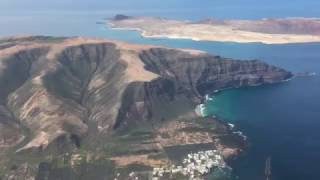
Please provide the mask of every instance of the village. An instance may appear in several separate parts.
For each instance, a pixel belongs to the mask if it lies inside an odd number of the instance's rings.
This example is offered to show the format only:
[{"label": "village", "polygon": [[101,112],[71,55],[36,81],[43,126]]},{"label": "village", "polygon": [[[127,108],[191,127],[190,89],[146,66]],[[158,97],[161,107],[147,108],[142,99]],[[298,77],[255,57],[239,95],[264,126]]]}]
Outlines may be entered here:
[{"label": "village", "polygon": [[200,177],[209,173],[212,169],[216,167],[218,168],[222,168],[226,167],[226,164],[223,158],[217,150],[209,150],[205,151],[200,151],[196,153],[191,153],[186,155],[188,156],[182,160],[182,165],[178,166],[172,165],[171,167],[163,168],[154,168],[153,171],[152,176],[152,180],[158,180],[162,179],[166,176],[169,177],[176,174],[180,174],[184,176],[188,177],[191,179],[196,179]]}]

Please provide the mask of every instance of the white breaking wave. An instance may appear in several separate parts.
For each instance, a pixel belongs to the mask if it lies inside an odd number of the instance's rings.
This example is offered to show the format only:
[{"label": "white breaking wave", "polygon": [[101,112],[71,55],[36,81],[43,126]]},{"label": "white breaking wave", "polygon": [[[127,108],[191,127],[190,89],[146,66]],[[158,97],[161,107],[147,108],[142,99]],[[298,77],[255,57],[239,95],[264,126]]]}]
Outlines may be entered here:
[{"label": "white breaking wave", "polygon": [[240,136],[245,140],[247,140],[247,136],[243,135],[244,134],[240,131],[237,131],[232,133],[236,134]]},{"label": "white breaking wave", "polygon": [[207,94],[206,96],[205,94],[205,100],[206,102],[211,101],[213,101],[214,98],[211,96]]},{"label": "white breaking wave", "polygon": [[198,115],[202,117],[206,117],[207,116],[206,113],[206,109],[205,104],[199,104],[196,108],[195,110]]},{"label": "white breaking wave", "polygon": [[228,123],[229,127],[232,129],[234,129],[235,125],[231,123]]}]

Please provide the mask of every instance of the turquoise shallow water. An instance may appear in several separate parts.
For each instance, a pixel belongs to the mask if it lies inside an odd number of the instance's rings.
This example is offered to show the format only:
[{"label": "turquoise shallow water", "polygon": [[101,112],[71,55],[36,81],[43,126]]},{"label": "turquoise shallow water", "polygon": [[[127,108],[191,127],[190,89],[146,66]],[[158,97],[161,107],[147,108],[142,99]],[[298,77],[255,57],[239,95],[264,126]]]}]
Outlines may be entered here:
[{"label": "turquoise shallow water", "polygon": [[[279,17],[320,17],[320,0],[269,1],[243,0],[239,1],[229,0],[205,0],[201,1],[183,0],[166,0],[159,2],[144,0],[135,1],[125,0],[115,2],[94,0],[90,1],[79,0],[77,4],[62,0],[50,1],[31,0],[26,3],[16,0],[5,0],[0,2],[0,36],[23,34],[63,36],[87,36],[122,40],[134,43],[160,45],[181,48],[192,48],[206,51],[210,53],[238,59],[260,59],[269,63],[280,66],[294,72],[315,72],[320,73],[320,43],[281,45],[248,44],[209,42],[196,42],[188,40],[176,40],[162,39],[154,40],[141,38],[137,32],[119,31],[111,30],[95,22],[119,13],[133,15],[153,15],[178,19],[188,19],[195,20],[208,17],[244,19],[253,19]],[[263,180],[264,162],[267,156],[272,156],[272,164],[273,180],[320,180],[320,174],[317,168],[320,160],[320,110],[320,76],[299,78],[285,83],[260,87],[246,88],[225,91],[215,95],[214,100],[207,105],[209,111],[227,121],[235,124],[237,128],[247,135],[250,142],[250,147],[245,155],[232,164],[233,174],[241,180]],[[7,5],[11,2],[18,3],[17,7]]]},{"label": "turquoise shallow water", "polygon": [[319,110],[320,104],[320,77],[303,77],[285,83],[260,87],[244,88],[236,90],[230,90],[222,92],[215,96],[213,101],[209,102],[207,109],[212,113],[235,124],[237,129],[241,130],[249,137],[250,147],[246,155],[233,163],[234,173],[240,177],[239,179],[263,179],[265,160],[268,156],[272,156],[272,165],[273,179],[280,180],[301,180],[305,179],[312,180],[319,180],[320,174],[318,170],[320,157],[320,132],[319,134],[320,122]]}]

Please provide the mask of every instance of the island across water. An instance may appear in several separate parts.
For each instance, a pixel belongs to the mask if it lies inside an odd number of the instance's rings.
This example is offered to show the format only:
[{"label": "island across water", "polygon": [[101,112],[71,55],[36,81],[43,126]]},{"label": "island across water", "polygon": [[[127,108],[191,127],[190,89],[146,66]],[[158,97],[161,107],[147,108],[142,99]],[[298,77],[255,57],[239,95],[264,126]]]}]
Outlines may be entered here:
[{"label": "island across water", "polygon": [[123,15],[116,15],[113,19],[109,19],[108,23],[112,28],[119,29],[139,31],[143,37],[152,38],[190,39],[197,41],[210,41],[227,42],[250,43],[278,44],[299,43],[320,42],[320,19],[316,18],[293,18],[273,19],[251,20],[228,20],[208,19],[196,22],[175,20],[156,17],[135,17]]}]

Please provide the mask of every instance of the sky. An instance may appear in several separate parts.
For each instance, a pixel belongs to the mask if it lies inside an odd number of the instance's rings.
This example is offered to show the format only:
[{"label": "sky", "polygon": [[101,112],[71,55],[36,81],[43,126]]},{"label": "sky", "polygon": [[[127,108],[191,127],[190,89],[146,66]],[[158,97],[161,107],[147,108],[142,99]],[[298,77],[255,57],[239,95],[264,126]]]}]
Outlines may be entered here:
[{"label": "sky", "polygon": [[167,6],[170,7],[176,7],[183,4],[183,0],[163,0],[159,1],[153,0],[72,0],[15,0],[0,0],[0,9],[3,10],[77,10],[100,9],[130,9],[132,8],[139,9],[139,7],[144,8],[154,8],[159,7],[163,8]]},{"label": "sky", "polygon": [[[248,6],[253,4],[257,4],[257,0],[0,0],[0,11],[10,11],[45,10],[71,10],[106,9],[142,9],[173,8],[185,8],[189,9],[192,8],[197,9],[204,8],[208,8],[216,6],[226,6],[232,7],[243,6],[244,3]],[[304,4],[305,7],[299,7],[302,8],[306,8],[303,10],[308,10],[307,8],[312,7],[315,8],[320,6],[319,0],[270,0],[266,1],[261,1],[258,3],[267,8],[269,6],[283,8],[293,6],[300,4]]]},{"label": "sky", "polygon": [[143,15],[149,15],[148,12],[152,12],[155,14],[165,15],[163,12],[177,12],[183,15],[188,13],[193,16],[206,17],[216,16],[219,18],[229,17],[234,18],[238,18],[238,13],[240,18],[259,18],[279,16],[284,17],[300,16],[303,17],[320,17],[320,0],[269,0],[265,1],[251,0],[0,0],[0,15],[11,15],[22,14],[26,12],[59,12],[61,11],[70,13],[77,12],[95,12],[104,11],[116,14],[122,12],[130,14],[131,11],[138,12]]}]

